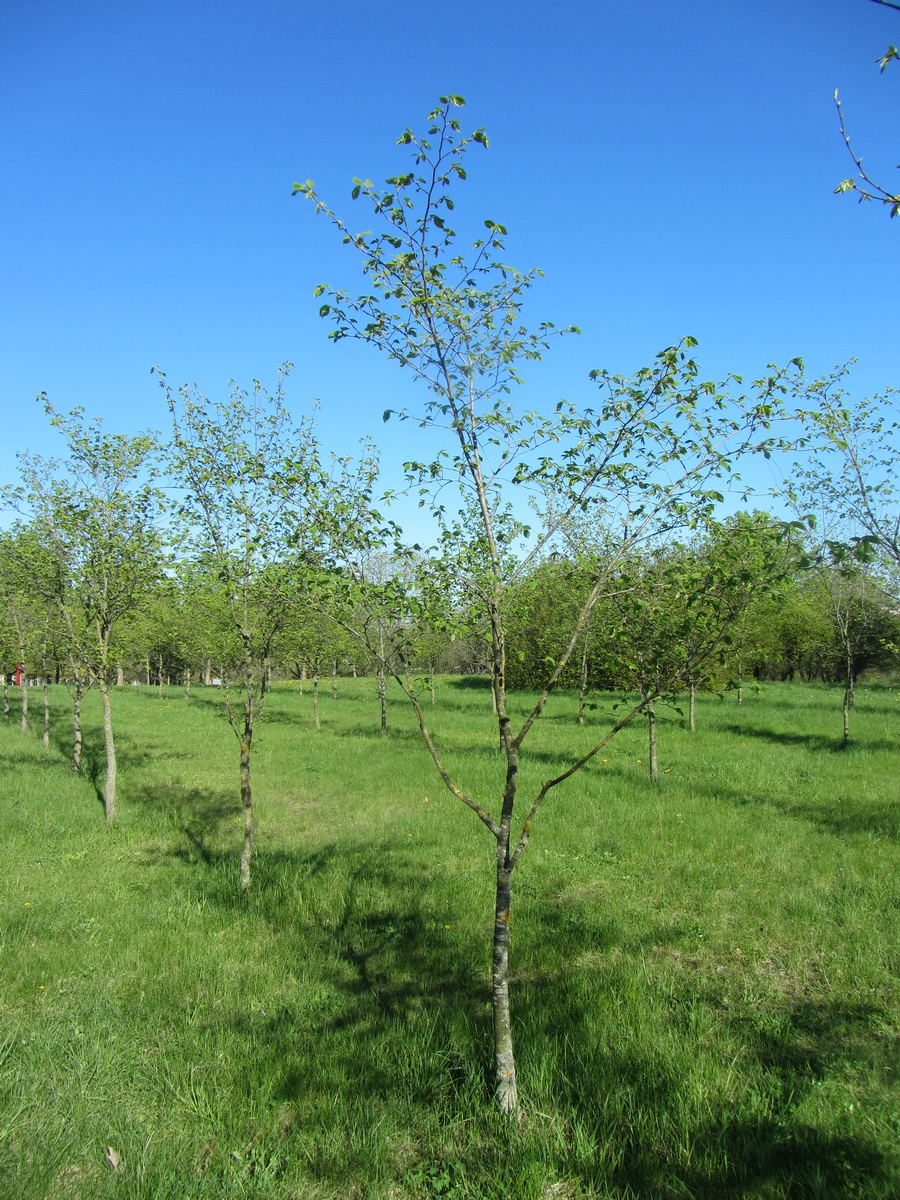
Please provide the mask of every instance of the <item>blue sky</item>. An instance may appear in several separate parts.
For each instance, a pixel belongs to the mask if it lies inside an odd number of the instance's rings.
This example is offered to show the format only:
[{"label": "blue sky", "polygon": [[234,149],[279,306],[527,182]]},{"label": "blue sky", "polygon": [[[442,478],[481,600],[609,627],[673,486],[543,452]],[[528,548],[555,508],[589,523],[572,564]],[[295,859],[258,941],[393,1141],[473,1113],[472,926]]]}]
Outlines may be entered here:
[{"label": "blue sky", "polygon": [[365,432],[380,440],[388,464],[416,452],[413,427],[380,424],[381,411],[416,401],[409,380],[364,346],[329,343],[311,291],[322,280],[354,290],[360,277],[353,255],[291,190],[292,181],[313,178],[320,193],[364,227],[348,198],[353,175],[381,179],[406,167],[395,139],[407,124],[417,128],[441,92],[463,94],[468,123],[488,128],[492,149],[478,157],[457,207],[507,224],[509,262],[546,272],[530,307],[533,316],[581,326],[582,336],[560,344],[529,378],[525,404],[591,401],[590,368],[631,372],[685,333],[695,335],[705,374],[756,373],[801,354],[815,375],[855,355],[851,389],[868,394],[896,383],[898,349],[896,287],[900,221],[831,191],[852,168],[839,136],[831,93],[839,86],[851,133],[874,176],[894,187],[900,148],[900,64],[880,75],[874,60],[900,38],[900,13],[866,0],[762,0],[743,6],[705,0],[534,4],[526,2],[330,6],[281,0],[154,0],[33,0],[5,6],[0,18],[3,186],[0,190],[0,408],[0,483],[14,480],[16,451],[58,452],[60,443],[33,397],[42,390],[64,411],[79,405],[117,432],[165,425],[165,407],[149,367],[159,363],[174,384],[193,379],[208,396],[225,396],[229,379],[274,381],[279,362],[294,361],[288,399],[299,415],[315,400],[325,446],[346,453]]}]

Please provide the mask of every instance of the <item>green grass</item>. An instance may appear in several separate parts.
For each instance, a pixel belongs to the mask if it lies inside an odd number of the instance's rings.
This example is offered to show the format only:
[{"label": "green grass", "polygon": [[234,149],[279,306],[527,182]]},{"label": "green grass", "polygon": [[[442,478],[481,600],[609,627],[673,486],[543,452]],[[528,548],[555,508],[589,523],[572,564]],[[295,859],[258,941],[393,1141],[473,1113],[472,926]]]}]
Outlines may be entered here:
[{"label": "green grass", "polygon": [[[898,1075],[898,906],[897,695],[885,687],[859,688],[852,748],[840,751],[840,691],[822,687],[772,686],[743,704],[702,697],[693,736],[674,717],[660,726],[660,784],[648,784],[643,728],[625,730],[597,763],[550,795],[513,884],[513,1005],[523,1117],[509,1126],[490,1107],[489,943],[493,912],[491,839],[474,816],[442,789],[399,696],[391,696],[389,737],[379,738],[373,682],[342,680],[338,700],[322,695],[323,730],[312,730],[311,697],[286,688],[273,694],[253,752],[259,847],[250,897],[238,895],[237,745],[213,693],[127,689],[114,697],[120,754],[120,822],[107,829],[97,792],[102,751],[97,696],[86,699],[87,760],[82,778],[69,776],[67,693],[53,689],[53,750],[9,724],[0,726],[5,871],[0,882],[0,1196],[14,1200],[243,1198],[549,1200],[753,1197],[885,1198],[900,1194]],[[443,680],[433,724],[451,767],[468,789],[495,809],[500,772],[487,690],[472,680]],[[559,696],[531,741],[523,772],[523,795],[589,739],[574,723],[575,698]],[[109,1146],[122,1158],[120,1173],[105,1160]]]}]

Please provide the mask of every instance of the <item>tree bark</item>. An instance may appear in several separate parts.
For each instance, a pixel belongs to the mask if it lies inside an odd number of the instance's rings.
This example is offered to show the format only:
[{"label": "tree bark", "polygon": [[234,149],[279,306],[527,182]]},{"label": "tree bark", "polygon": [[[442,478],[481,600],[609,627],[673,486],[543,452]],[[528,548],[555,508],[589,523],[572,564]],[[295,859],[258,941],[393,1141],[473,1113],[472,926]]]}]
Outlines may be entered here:
[{"label": "tree bark", "polygon": [[157,667],[158,665],[158,677],[157,681],[158,687],[158,694],[161,699],[163,692],[163,657],[161,653],[158,657]]},{"label": "tree bark", "polygon": [[241,798],[244,828],[244,843],[240,861],[241,891],[247,891],[250,883],[250,873],[255,826],[252,799],[252,786],[250,760],[253,726],[252,709],[245,714],[245,726],[244,735],[241,741],[240,766],[240,778]]},{"label": "tree bark", "polygon": [[50,745],[50,717],[49,692],[46,671],[42,675],[43,722],[42,739],[42,744],[45,751],[49,751]]},{"label": "tree bark", "polygon": [[184,690],[185,698],[188,698],[190,694],[192,673],[189,667],[184,669]]},{"label": "tree bark", "polygon": [[124,686],[124,672],[120,663],[116,669],[116,685],[118,689]]},{"label": "tree bark", "polygon": [[26,682],[23,676],[21,687],[21,717],[20,728],[23,733],[27,732],[28,724],[28,695]]},{"label": "tree bark", "polygon": [[3,675],[2,692],[2,706],[3,716],[5,720],[8,720],[10,708],[9,707],[9,703],[8,680],[6,674]]},{"label": "tree bark", "polygon": [[577,723],[582,727],[585,723],[585,700],[587,687],[588,669],[588,656],[587,637],[585,636],[581,658],[581,667],[579,693],[579,702]]},{"label": "tree bark", "polygon": [[335,700],[338,698],[337,677],[338,664],[337,659],[334,659],[332,663],[331,685],[332,691],[332,699]]},{"label": "tree bark", "polygon": [[313,702],[314,724],[316,730],[320,729],[319,691],[319,675],[317,669],[313,677]]},{"label": "tree bark", "polygon": [[106,759],[106,769],[104,783],[104,809],[107,822],[115,821],[117,814],[116,777],[117,769],[116,752],[113,733],[109,689],[106,679],[102,674],[98,680],[98,687],[101,694],[103,706],[103,725]]},{"label": "tree bark", "polygon": [[648,722],[648,741],[650,781],[655,784],[658,780],[657,736],[656,721],[654,704],[651,700],[646,707]]},{"label": "tree bark", "polygon": [[383,662],[379,662],[377,669],[377,688],[380,707],[380,732],[382,736],[386,736],[387,726],[386,699],[386,688],[385,671]]},{"label": "tree bark", "polygon": [[76,673],[74,682],[73,705],[73,750],[71,768],[73,774],[77,774],[80,768],[82,745],[82,736],[80,712],[83,690],[83,686],[80,676]]},{"label": "tree bark", "polygon": [[695,732],[696,727],[695,714],[695,709],[696,687],[692,681],[690,686],[689,709],[689,728],[690,732]]},{"label": "tree bark", "polygon": [[518,1104],[515,1063],[511,1027],[509,988],[509,926],[511,891],[511,871],[507,861],[507,848],[498,840],[495,915],[492,970],[492,988],[495,1064],[496,1099],[503,1113],[509,1115],[515,1112]]}]

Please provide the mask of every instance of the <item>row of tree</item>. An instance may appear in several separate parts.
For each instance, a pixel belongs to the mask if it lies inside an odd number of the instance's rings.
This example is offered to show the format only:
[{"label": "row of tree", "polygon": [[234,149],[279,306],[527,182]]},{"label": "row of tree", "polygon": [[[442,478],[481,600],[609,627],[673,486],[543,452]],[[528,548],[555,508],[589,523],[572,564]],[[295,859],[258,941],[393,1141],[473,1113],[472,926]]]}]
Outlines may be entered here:
[{"label": "row of tree", "polygon": [[[889,471],[865,447],[886,442],[884,407],[845,408],[838,376],[809,383],[799,359],[751,383],[704,381],[686,338],[629,378],[595,370],[588,404],[559,403],[550,414],[516,409],[510,395],[560,331],[546,323],[530,330],[522,315],[536,272],[521,273],[505,263],[505,228],[486,220],[462,251],[450,222],[470,149],[488,144],[483,130],[462,136],[459,96],[442,97],[421,136],[405,129],[399,143],[412,151],[412,168],[378,185],[356,179],[352,194],[369,205],[371,231],[354,233],[307,182],[296,186],[361,258],[367,291],[358,296],[323,285],[316,289],[334,341],[355,337],[385,353],[428,391],[417,412],[384,413],[433,430],[442,443],[434,457],[406,462],[407,481],[436,522],[433,547],[410,546],[376,505],[377,456],[367,444],[356,461],[323,454],[310,421],[294,422],[284,406],[283,375],[273,396],[257,384],[218,404],[160,377],[173,421],[169,438],[125,437],[45,407],[65,439],[66,457],[50,462],[23,456],[21,485],[4,490],[21,519],[0,542],[4,656],[72,679],[76,731],[81,690],[95,682],[103,699],[107,762],[104,799],[108,820],[117,812],[112,702],[117,680],[141,663],[145,678],[198,671],[224,679],[223,700],[238,742],[242,820],[241,886],[249,887],[255,828],[250,765],[255,727],[273,666],[286,674],[374,668],[384,717],[385,679],[392,674],[412,706],[425,749],[448,790],[472,811],[493,841],[496,896],[492,962],[497,1099],[504,1112],[516,1109],[517,1093],[509,1004],[509,924],[512,880],[543,804],[630,722],[645,715],[653,738],[656,703],[675,694],[758,673],[843,673],[848,714],[855,674],[896,643],[887,559],[896,563],[898,539],[885,524],[894,504]],[[448,665],[448,657],[489,676],[499,760],[497,804],[482,801],[444,763],[421,675]],[[580,687],[584,722],[589,687],[615,687],[629,696],[616,716],[593,726],[565,769],[521,798],[518,770],[553,693],[566,685]],[[758,514],[721,517],[726,492],[740,494],[739,463],[804,447],[814,452],[792,492],[799,521],[785,524]],[[840,523],[817,547],[801,546],[798,533],[824,496]],[[521,684],[533,690],[527,714],[514,724],[507,693]]]}]

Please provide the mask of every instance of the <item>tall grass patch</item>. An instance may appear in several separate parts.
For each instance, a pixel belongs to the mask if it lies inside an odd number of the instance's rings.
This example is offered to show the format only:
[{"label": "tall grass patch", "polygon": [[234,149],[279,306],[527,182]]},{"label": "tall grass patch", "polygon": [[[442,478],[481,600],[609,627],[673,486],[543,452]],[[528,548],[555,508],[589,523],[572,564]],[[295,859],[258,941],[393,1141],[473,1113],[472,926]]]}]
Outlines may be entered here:
[{"label": "tall grass patch", "polygon": [[[478,821],[442,788],[398,692],[390,695],[388,736],[380,737],[374,682],[347,680],[321,702],[322,730],[313,729],[311,697],[284,685],[269,695],[252,762],[260,839],[249,896],[239,895],[238,747],[214,690],[127,689],[113,696],[121,754],[121,820],[107,828],[98,794],[102,749],[98,698],[85,700],[86,765],[80,778],[69,775],[67,693],[54,688],[52,750],[11,724],[0,728],[5,845],[0,974],[0,1195],[18,1198],[346,1197],[400,1200],[438,1196],[530,1200],[653,1197],[894,1197],[898,1191],[898,811],[895,797],[897,696],[886,687],[859,688],[852,747],[840,751],[840,692],[826,687],[777,685],[745,699],[701,697],[693,735],[674,710],[660,726],[660,783],[648,782],[645,726],[637,723],[547,801],[512,886],[513,1005],[523,1116],[510,1125],[491,1110],[489,963],[493,845]],[[443,679],[431,723],[451,769],[470,792],[494,807],[502,783],[488,689],[477,680]],[[591,738],[575,724],[576,698],[561,694],[526,749],[524,788],[537,785]],[[613,698],[599,696],[591,719],[599,729]]]}]

